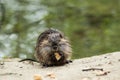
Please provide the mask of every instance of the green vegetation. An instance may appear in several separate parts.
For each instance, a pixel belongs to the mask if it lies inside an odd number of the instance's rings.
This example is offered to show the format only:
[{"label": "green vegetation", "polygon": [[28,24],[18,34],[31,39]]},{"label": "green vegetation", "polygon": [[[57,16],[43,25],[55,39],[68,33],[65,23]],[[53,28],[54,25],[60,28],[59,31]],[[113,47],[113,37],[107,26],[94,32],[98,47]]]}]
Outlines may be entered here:
[{"label": "green vegetation", "polygon": [[34,49],[38,35],[42,32],[47,28],[56,28],[64,32],[66,36],[70,39],[72,45],[73,51],[73,58],[79,58],[106,53],[108,52],[119,51],[120,43],[120,32],[119,34],[120,28],[120,1],[118,0],[66,0],[5,0],[1,1],[0,7],[1,5],[0,14],[0,18],[1,22],[0,27],[0,56],[1,58],[4,54],[6,58],[8,56],[15,57],[19,57],[23,58],[27,57],[32,58],[34,53]]}]

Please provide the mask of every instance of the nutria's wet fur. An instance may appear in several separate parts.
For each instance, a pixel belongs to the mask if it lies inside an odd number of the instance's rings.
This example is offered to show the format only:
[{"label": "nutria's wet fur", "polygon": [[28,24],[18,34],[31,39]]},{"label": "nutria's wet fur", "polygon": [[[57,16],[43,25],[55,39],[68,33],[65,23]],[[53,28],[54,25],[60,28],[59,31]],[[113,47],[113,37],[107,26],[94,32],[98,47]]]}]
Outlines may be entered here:
[{"label": "nutria's wet fur", "polygon": [[[63,33],[55,29],[49,29],[40,34],[40,36],[38,38],[36,46],[36,51],[35,56],[38,61],[44,66],[56,66],[63,65],[72,61],[69,59],[71,59],[72,51],[71,46],[68,40],[68,38],[67,40]],[[60,57],[61,56],[60,60],[58,60],[56,59],[54,54],[55,52],[59,53]]]}]

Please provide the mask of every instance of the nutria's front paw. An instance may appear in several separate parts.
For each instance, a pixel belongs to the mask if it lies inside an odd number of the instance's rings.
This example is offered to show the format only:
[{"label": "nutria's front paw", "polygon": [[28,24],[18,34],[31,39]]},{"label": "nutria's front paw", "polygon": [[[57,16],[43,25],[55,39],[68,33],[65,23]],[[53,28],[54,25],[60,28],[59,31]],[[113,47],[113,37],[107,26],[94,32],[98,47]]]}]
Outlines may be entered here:
[{"label": "nutria's front paw", "polygon": [[51,64],[47,65],[49,64],[43,64],[43,67],[50,67],[55,66]]}]

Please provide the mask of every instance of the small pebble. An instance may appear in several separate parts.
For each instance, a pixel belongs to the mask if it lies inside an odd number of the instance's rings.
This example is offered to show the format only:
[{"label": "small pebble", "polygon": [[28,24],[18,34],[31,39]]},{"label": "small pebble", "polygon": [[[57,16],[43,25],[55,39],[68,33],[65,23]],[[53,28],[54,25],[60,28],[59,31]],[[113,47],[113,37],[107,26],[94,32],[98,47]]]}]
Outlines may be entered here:
[{"label": "small pebble", "polygon": [[42,78],[39,74],[35,74],[34,76],[34,80],[42,80]]}]

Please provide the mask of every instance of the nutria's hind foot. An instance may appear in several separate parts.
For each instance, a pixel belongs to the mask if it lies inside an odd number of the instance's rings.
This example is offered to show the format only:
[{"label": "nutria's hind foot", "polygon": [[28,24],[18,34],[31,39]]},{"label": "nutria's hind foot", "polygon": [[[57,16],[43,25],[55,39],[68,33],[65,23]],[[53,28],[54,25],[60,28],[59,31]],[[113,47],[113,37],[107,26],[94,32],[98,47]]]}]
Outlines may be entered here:
[{"label": "nutria's hind foot", "polygon": [[70,60],[68,60],[67,59],[66,64],[72,63],[74,61]]}]

